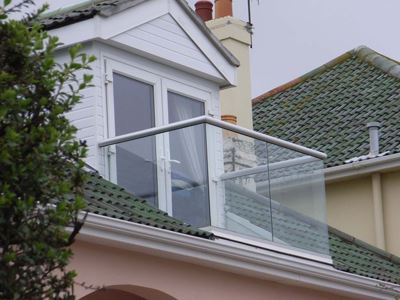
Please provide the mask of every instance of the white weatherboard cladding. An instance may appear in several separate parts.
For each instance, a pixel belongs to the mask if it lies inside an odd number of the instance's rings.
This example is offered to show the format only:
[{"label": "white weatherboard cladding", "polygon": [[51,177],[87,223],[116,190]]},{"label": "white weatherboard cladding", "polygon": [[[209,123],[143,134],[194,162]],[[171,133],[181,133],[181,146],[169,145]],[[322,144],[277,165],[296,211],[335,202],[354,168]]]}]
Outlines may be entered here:
[{"label": "white weatherboard cladding", "polygon": [[[88,147],[88,151],[86,161],[89,165],[98,168],[98,154],[97,141],[104,138],[104,122],[102,119],[102,106],[101,102],[102,88],[101,63],[99,59],[90,65],[92,69],[79,72],[77,76],[81,76],[84,73],[93,75],[92,86],[81,91],[81,101],[69,113],[65,114],[70,121],[78,130],[76,135],[77,139],[86,141]],[[56,54],[56,59],[58,63],[62,63],[70,61],[69,55],[67,50],[59,50]],[[99,49],[95,47],[91,44],[85,44],[82,51],[89,55],[93,54],[98,58],[100,54]]]},{"label": "white weatherboard cladding", "polygon": [[[92,70],[85,70],[84,73],[93,75],[92,86],[87,88],[81,92],[82,97],[80,101],[67,116],[73,125],[78,129],[77,134],[77,138],[81,140],[85,140],[88,146],[88,152],[86,162],[91,166],[103,174],[105,169],[103,153],[98,146],[98,142],[107,138],[107,115],[108,111],[107,106],[105,76],[105,65],[107,60],[117,61],[143,71],[150,72],[167,80],[205,91],[210,93],[211,97],[207,113],[214,116],[219,117],[220,109],[220,104],[218,98],[219,86],[215,83],[182,71],[165,64],[161,64],[138,55],[103,43],[95,42],[84,44],[82,51],[86,53],[95,55],[98,59],[91,66]],[[56,59],[58,63],[69,62],[69,55],[67,49],[61,49],[57,52]]]},{"label": "white weatherboard cladding", "polygon": [[153,57],[158,59],[162,62],[168,62],[168,64],[193,70],[200,73],[213,77],[221,78],[221,75],[210,61],[182,28],[169,13],[111,38],[112,41],[129,46],[136,49],[149,58]]}]

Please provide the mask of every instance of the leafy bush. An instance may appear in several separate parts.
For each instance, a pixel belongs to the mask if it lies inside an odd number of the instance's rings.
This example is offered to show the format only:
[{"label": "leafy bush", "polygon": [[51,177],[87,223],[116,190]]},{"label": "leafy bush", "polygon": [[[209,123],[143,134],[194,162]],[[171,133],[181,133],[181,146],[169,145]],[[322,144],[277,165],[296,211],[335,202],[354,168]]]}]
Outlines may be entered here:
[{"label": "leafy bush", "polygon": [[10,15],[32,5],[32,1],[28,0],[12,5],[10,0],[4,0],[4,5],[0,7],[0,299],[73,299],[73,283],[76,272],[66,269],[72,254],[70,247],[82,224],[79,218],[79,212],[84,206],[82,195],[82,188],[85,178],[83,158],[86,152],[85,144],[75,139],[76,128],[70,124],[65,116],[80,99],[80,92],[90,84],[91,75],[81,75],[95,58],[79,53],[78,45],[69,49],[71,61],[62,65],[57,64],[54,58],[55,49],[60,45],[57,38],[49,36],[39,23],[40,16],[45,7],[34,13],[26,14],[19,20],[11,19]]}]

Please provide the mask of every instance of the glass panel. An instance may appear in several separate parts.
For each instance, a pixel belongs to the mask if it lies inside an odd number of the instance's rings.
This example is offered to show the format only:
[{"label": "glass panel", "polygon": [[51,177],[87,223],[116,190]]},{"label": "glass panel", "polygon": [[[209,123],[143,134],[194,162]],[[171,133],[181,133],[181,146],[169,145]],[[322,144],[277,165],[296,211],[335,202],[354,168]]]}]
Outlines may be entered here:
[{"label": "glass panel", "polygon": [[[325,213],[325,198],[323,168],[323,161],[286,148],[274,145],[211,125],[200,124],[141,139],[114,145],[120,152],[120,173],[128,180],[123,186],[129,186],[134,194],[151,200],[156,197],[155,177],[137,175],[156,168],[155,154],[148,150],[152,147],[143,145],[155,145],[155,139],[169,141],[170,153],[170,167],[165,170],[160,168],[158,172],[168,172],[172,182],[172,194],[173,216],[185,222],[199,227],[212,226],[235,233],[240,236],[261,242],[269,241],[324,257],[329,256],[329,239]],[[191,99],[183,100],[183,105],[180,96],[170,102],[171,121],[180,121],[173,116],[179,116],[179,110],[183,107],[187,117],[192,117],[204,110],[197,110],[195,101],[191,107]],[[208,182],[208,154],[210,154],[210,170],[218,176],[210,197]],[[212,141],[212,149],[207,150],[206,135],[208,140]],[[213,224],[210,221],[210,207],[212,207]]]},{"label": "glass panel", "polygon": [[323,162],[318,159],[284,148],[226,130],[222,130],[220,137],[223,141],[223,168],[221,177],[222,195],[218,200],[223,205],[218,205],[220,211],[218,212],[219,220],[217,226],[244,236],[275,242],[293,248],[301,249],[316,254],[329,256],[329,244],[325,213],[325,199],[323,169]]},{"label": "glass panel", "polygon": [[268,181],[264,184],[257,185],[258,178],[268,178],[267,143],[225,130],[223,130],[223,142],[224,170],[225,174],[222,176],[225,196],[224,209],[225,213],[224,228],[235,232],[244,235],[272,241],[272,227],[270,195]]},{"label": "glass panel", "polygon": [[[116,154],[116,173],[117,183],[132,193],[147,200],[151,204],[157,207],[157,173],[156,140],[152,137],[118,145],[115,147]],[[127,77],[116,73],[113,74],[114,104],[115,134],[120,135],[149,128],[154,127],[155,123],[153,86]]]},{"label": "glass panel", "polygon": [[[209,200],[206,141],[205,129],[205,125],[199,125],[174,131],[169,134],[171,173],[172,202],[173,216],[179,219],[199,227],[209,226],[210,222]],[[170,123],[184,120],[199,116],[204,115],[205,110],[203,102],[195,100],[170,92],[168,94],[168,114]]]},{"label": "glass panel", "polygon": [[[204,169],[207,164],[207,152],[205,143],[196,144],[197,150],[191,153],[190,159],[183,157],[177,167],[172,170],[171,175],[173,183],[174,209],[174,217],[189,224],[197,226],[210,226],[210,220],[208,190],[208,178],[197,178],[197,168],[201,169],[200,174],[207,173]],[[130,192],[138,197],[150,201],[155,198],[157,194],[155,189],[156,183],[155,177],[143,176],[137,176],[141,172],[146,175],[149,169],[156,169],[156,160],[151,159],[153,156],[147,152],[146,148],[142,146],[153,141],[174,137],[173,141],[177,145],[184,145],[188,138],[187,134],[191,135],[194,132],[204,133],[204,125],[200,124],[189,128],[180,129],[131,141],[119,143],[108,147],[114,147],[119,150],[120,170],[119,175],[123,175],[120,179],[119,184],[130,187]],[[164,174],[164,170],[160,168],[160,174]],[[153,182],[154,188],[148,183]]]},{"label": "glass panel", "polygon": [[116,159],[117,179],[117,183],[131,193],[140,198],[144,199],[153,206],[157,206],[157,160],[155,151],[156,137],[147,137],[141,139],[127,142],[116,145]]},{"label": "glass panel", "polygon": [[281,243],[313,252],[329,255],[328,234],[328,229],[326,223],[325,191],[324,187],[323,164],[321,160],[274,145],[268,145],[270,166],[269,179],[270,183],[271,197],[273,205],[272,214],[274,233],[273,237],[275,242]]}]

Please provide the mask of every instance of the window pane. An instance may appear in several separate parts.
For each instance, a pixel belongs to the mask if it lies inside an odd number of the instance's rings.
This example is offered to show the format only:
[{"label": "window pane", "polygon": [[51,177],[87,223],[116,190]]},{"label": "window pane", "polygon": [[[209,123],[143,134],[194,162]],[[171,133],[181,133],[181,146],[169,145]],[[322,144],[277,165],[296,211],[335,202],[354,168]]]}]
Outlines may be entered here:
[{"label": "window pane", "polygon": [[[116,146],[116,163],[117,183],[136,196],[145,199],[152,205],[157,206],[157,170],[156,141],[154,137],[150,137],[121,144]],[[120,135],[154,127],[154,103],[153,86],[121,75],[115,73],[113,77],[114,91],[115,134]]]},{"label": "window pane", "polygon": [[153,86],[115,73],[113,78],[114,90],[114,102],[115,124],[115,134],[120,135],[146,129],[150,128],[155,126],[154,115],[155,117],[154,108],[154,97]]},{"label": "window pane", "polygon": [[[205,125],[198,125],[171,132],[169,136],[171,153],[171,169],[173,216],[186,222],[196,226],[202,227],[210,225],[209,199],[208,182],[207,159]],[[203,102],[194,100],[184,96],[169,92],[168,95],[168,109],[170,123],[184,120],[199,116],[204,115],[205,109]]]}]

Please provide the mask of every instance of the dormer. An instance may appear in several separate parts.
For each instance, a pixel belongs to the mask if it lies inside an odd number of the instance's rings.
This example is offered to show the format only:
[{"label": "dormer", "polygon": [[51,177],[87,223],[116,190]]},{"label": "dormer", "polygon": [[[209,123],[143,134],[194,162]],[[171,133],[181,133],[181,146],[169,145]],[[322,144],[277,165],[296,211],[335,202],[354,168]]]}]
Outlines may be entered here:
[{"label": "dormer", "polygon": [[236,85],[236,72],[239,62],[218,40],[183,0],[108,0],[83,3],[48,15],[43,22],[53,35],[57,35],[64,44],[57,52],[59,62],[68,59],[68,47],[77,43],[83,44],[85,52],[95,55],[98,59],[92,66],[93,86],[84,91],[82,101],[68,116],[78,130],[78,138],[87,140],[89,148],[87,163],[106,179],[118,184],[129,192],[178,219],[213,232],[216,236],[260,247],[326,262],[330,261],[327,228],[325,221],[325,198],[322,166],[323,153],[262,134],[220,120],[219,90]]}]

